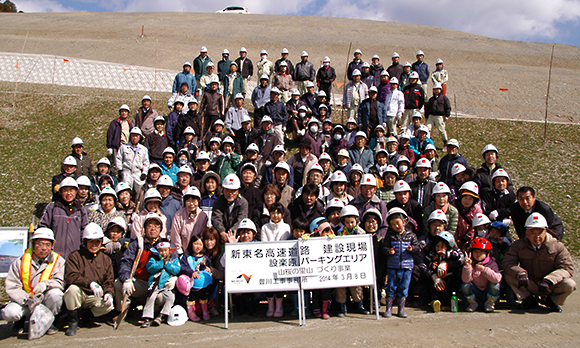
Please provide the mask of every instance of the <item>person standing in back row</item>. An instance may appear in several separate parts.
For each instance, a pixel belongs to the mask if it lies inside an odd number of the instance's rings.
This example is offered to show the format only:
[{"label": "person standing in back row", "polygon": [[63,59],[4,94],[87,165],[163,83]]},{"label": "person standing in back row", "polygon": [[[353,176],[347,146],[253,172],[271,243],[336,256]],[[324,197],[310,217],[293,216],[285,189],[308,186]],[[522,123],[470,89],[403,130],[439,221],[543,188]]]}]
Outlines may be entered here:
[{"label": "person standing in back row", "polygon": [[354,53],[354,59],[349,63],[347,71],[347,76],[348,80],[353,81],[353,73],[357,70],[362,73],[362,68],[363,62],[361,58],[362,58],[362,53],[360,49],[356,49]]},{"label": "person standing in back row", "polygon": [[306,93],[306,83],[315,81],[316,75],[316,71],[312,62],[308,61],[308,53],[304,50],[301,55],[301,61],[296,65],[293,77],[297,87],[301,94]]},{"label": "person standing in back row", "polygon": [[336,78],[336,73],[334,68],[330,66],[330,58],[326,55],[323,60],[323,65],[317,72],[316,76],[316,80],[319,90],[324,91],[329,99],[331,95],[332,85]]},{"label": "person standing in back row", "polygon": [[448,72],[443,67],[443,60],[439,58],[436,61],[436,71],[435,71],[431,74],[431,78],[433,83],[440,83],[442,86],[442,94],[445,95],[447,90]]},{"label": "person standing in back row", "polygon": [[280,72],[281,68],[280,69],[280,65],[282,62],[286,62],[287,68],[286,73],[291,75],[292,77],[294,73],[294,66],[292,62],[288,59],[289,52],[287,48],[283,48],[281,52],[281,58],[280,58],[276,61],[274,66],[275,72],[276,73]]},{"label": "person standing in back row", "polygon": [[142,99],[142,105],[137,111],[134,116],[133,125],[140,128],[144,136],[148,135],[154,131],[154,120],[159,116],[156,110],[151,107],[152,99],[146,94]]},{"label": "person standing in back row", "polygon": [[242,93],[245,99],[248,87],[248,83],[253,75],[253,64],[251,60],[247,56],[247,51],[245,47],[241,47],[240,51],[240,55],[235,61],[239,67],[239,71],[243,78],[243,88]]},{"label": "person standing in back row", "polygon": [[441,93],[442,89],[441,83],[436,82],[433,87],[433,96],[430,98],[425,107],[425,116],[427,119],[427,127],[430,133],[434,125],[441,135],[444,144],[447,144],[448,139],[445,127],[445,122],[450,118],[451,108],[450,100],[446,96]]},{"label": "person standing in back row", "polygon": [[201,89],[200,80],[203,75],[207,75],[207,67],[208,63],[212,61],[209,57],[207,51],[207,47],[203,46],[200,49],[200,53],[194,60],[194,70],[197,88],[197,90],[189,89],[192,94],[198,93]]},{"label": "person standing in back row", "polygon": [[419,50],[416,55],[417,61],[412,64],[412,70],[419,74],[419,79],[421,83],[424,93],[424,97],[425,103],[427,100],[427,85],[430,75],[428,63],[424,62],[424,52],[421,50]]}]

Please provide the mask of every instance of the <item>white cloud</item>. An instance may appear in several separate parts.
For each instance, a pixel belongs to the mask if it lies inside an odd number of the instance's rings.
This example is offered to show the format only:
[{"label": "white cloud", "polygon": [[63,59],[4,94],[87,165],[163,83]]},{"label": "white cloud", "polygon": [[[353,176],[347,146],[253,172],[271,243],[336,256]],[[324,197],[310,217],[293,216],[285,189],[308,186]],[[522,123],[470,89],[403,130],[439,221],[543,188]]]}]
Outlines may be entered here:
[{"label": "white cloud", "polygon": [[34,12],[70,12],[71,10],[57,1],[51,0],[16,0],[12,2],[17,6],[17,10],[29,13]]}]

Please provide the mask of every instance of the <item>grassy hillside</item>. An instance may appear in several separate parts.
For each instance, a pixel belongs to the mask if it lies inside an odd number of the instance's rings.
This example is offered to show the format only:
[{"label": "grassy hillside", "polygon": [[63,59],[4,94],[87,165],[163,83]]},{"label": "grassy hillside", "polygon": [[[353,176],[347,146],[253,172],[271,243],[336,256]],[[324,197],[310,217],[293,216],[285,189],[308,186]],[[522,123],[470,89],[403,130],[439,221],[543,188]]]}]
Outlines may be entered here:
[{"label": "grassy hillside", "polygon": [[[16,96],[16,108],[11,107],[14,96],[14,84],[0,83],[0,226],[26,226],[30,221],[35,203],[50,201],[50,177],[60,172],[60,164],[64,156],[70,152],[70,142],[74,136],[80,136],[85,143],[86,149],[94,163],[106,153],[106,133],[109,123],[117,114],[118,107],[126,102],[133,110],[137,108],[143,93],[24,84],[19,86]],[[462,145],[461,152],[472,166],[479,167],[482,161],[481,150],[487,143],[494,143],[500,150],[499,161],[510,173],[516,187],[526,184],[536,188],[540,199],[550,204],[564,221],[566,233],[565,241],[576,254],[580,251],[578,227],[580,223],[579,187],[578,174],[580,170],[580,143],[576,140],[580,125],[549,124],[546,142],[543,138],[543,124],[526,122],[502,121],[490,119],[453,118],[447,123],[450,136],[458,138]],[[165,105],[168,95],[158,93],[153,105],[162,113],[167,114]],[[436,145],[441,146],[441,139],[435,134]],[[336,122],[341,114],[336,112]]]}]

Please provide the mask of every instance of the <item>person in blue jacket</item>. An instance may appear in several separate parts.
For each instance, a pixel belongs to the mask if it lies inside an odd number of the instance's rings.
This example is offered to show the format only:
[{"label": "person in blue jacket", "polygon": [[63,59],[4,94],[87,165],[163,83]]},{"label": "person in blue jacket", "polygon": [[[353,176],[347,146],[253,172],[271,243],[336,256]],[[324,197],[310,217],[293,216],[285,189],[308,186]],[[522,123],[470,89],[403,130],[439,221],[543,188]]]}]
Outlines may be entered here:
[{"label": "person in blue jacket", "polygon": [[466,167],[469,167],[467,161],[459,152],[459,143],[457,139],[450,139],[447,143],[447,155],[442,157],[439,164],[439,177],[438,181],[446,183],[448,186],[452,186],[454,182],[452,171],[453,166],[457,163],[461,164]]},{"label": "person in blue jacket", "polygon": [[434,143],[430,137],[428,137],[429,131],[426,125],[420,125],[417,136],[411,138],[410,143],[410,147],[415,154],[417,158],[424,154],[426,150],[426,146],[431,143],[434,147]]},{"label": "person in blue jacket", "polygon": [[367,139],[366,133],[362,131],[358,131],[355,135],[355,140],[353,145],[349,149],[349,162],[351,166],[357,163],[363,167],[365,173],[367,173],[370,168],[374,163],[374,155],[372,150],[366,145]]},{"label": "person in blue jacket", "polygon": [[195,91],[197,86],[196,82],[195,77],[191,72],[192,66],[190,62],[185,62],[183,66],[183,71],[179,73],[175,76],[172,89],[172,93],[178,93],[180,89],[183,82],[187,83],[189,87],[189,91]]},{"label": "person in blue jacket", "polygon": [[378,91],[376,86],[371,86],[368,91],[369,98],[368,98],[361,102],[358,111],[358,121],[362,126],[362,130],[366,132],[370,136],[374,135],[374,130],[377,125],[386,125],[386,109],[385,104],[377,100]]}]

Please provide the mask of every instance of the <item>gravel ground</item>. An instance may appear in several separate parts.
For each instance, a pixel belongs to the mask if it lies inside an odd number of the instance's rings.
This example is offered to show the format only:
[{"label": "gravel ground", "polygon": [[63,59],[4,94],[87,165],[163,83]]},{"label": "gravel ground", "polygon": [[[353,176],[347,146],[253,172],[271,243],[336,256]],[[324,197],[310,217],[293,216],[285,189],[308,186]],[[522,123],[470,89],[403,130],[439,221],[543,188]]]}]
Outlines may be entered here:
[{"label": "gravel ground", "polygon": [[[271,60],[276,60],[282,47],[290,49],[290,59],[297,64],[301,50],[309,51],[311,61],[318,63],[326,55],[330,56],[338,74],[337,82],[343,82],[349,45],[352,41],[351,55],[356,48],[363,50],[363,60],[369,60],[375,52],[382,57],[383,64],[389,65],[392,51],[400,52],[401,60],[414,62],[414,54],[419,49],[423,50],[432,69],[437,58],[442,58],[450,75],[448,94],[453,104],[455,98],[458,112],[494,118],[543,120],[551,49],[550,44],[498,40],[451,30],[399,23],[335,18],[258,15],[230,15],[203,13],[53,13],[47,14],[0,14],[3,29],[0,35],[1,51],[21,52],[25,37],[28,32],[24,53],[50,54],[177,70],[186,61],[192,61],[197,55],[200,46],[205,45],[214,61],[220,60],[222,49],[228,48],[235,59],[238,47],[245,46],[249,52],[249,58],[256,62],[262,48],[269,50]],[[554,56],[549,114],[549,121],[580,123],[580,92],[580,62],[577,58],[580,47],[556,45]],[[145,36],[140,38],[142,25],[145,25]],[[499,88],[508,88],[502,93]]]}]

